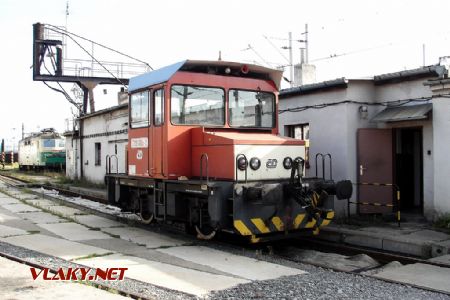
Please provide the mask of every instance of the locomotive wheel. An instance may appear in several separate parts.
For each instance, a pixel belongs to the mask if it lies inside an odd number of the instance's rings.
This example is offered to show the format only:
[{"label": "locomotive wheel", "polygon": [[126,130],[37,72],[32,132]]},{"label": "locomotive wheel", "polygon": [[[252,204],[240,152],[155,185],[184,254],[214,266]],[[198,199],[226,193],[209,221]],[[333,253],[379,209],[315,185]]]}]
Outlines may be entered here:
[{"label": "locomotive wheel", "polygon": [[216,235],[216,231],[214,228],[207,226],[209,227],[204,227],[201,229],[196,225],[195,224],[195,229],[197,233],[197,238],[203,240],[211,240]]},{"label": "locomotive wheel", "polygon": [[149,224],[153,222],[154,218],[154,214],[152,213],[147,213],[141,214],[141,213],[137,215],[140,217],[141,221],[141,223],[145,224]]}]

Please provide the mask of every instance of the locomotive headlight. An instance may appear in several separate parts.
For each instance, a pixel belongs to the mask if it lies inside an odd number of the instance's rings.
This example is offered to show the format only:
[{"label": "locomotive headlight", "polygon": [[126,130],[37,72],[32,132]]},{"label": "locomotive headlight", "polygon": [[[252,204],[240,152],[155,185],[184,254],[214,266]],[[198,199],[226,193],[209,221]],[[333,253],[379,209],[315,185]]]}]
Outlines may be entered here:
[{"label": "locomotive headlight", "polygon": [[244,171],[247,167],[248,163],[246,158],[244,157],[240,157],[237,162],[238,168],[239,170]]},{"label": "locomotive headlight", "polygon": [[286,157],[285,159],[284,157],[283,163],[283,167],[286,169],[291,169],[292,167],[292,158],[288,157]]},{"label": "locomotive headlight", "polygon": [[256,170],[258,170],[259,169],[261,165],[261,160],[256,157],[252,157],[250,161],[250,165],[251,169]]}]

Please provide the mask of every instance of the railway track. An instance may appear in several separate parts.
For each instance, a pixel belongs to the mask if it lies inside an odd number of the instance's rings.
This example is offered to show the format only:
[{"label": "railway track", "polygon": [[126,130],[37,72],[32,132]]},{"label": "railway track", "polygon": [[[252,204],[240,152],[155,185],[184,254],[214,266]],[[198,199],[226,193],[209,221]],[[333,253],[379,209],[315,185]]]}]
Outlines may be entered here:
[{"label": "railway track", "polygon": [[[289,246],[297,248],[299,251],[307,249],[340,254],[349,256],[359,254],[365,254],[376,260],[382,264],[397,261],[403,264],[414,264],[419,263],[444,268],[449,268],[449,266],[441,263],[433,262],[415,257],[360,247],[351,246],[343,244],[321,241],[311,238],[297,238],[290,241]],[[271,254],[282,259],[293,262],[306,264],[318,267],[331,269],[335,271],[370,277],[392,283],[400,283],[393,280],[380,278],[362,273],[379,267],[363,268],[350,271],[346,271],[330,266],[325,266],[320,262],[305,262],[294,257],[280,254],[276,251]],[[6,184],[20,189],[29,186],[22,181],[1,175],[0,180]],[[213,243],[219,246],[235,250],[242,248],[242,244],[237,240],[233,240],[230,245],[229,241],[220,240]],[[99,214],[99,212],[82,205],[71,202],[67,202],[71,206]],[[273,245],[269,244],[264,245],[251,248],[257,251],[262,251],[268,247],[271,249],[279,247],[280,244]],[[129,219],[105,214],[100,212],[100,215],[105,216],[123,222],[128,223]],[[450,295],[450,293],[423,286],[407,284],[423,289]],[[71,191],[66,194],[67,190],[62,189],[61,195],[80,197],[78,193]],[[136,295],[131,295],[123,291],[117,290],[122,295],[128,295],[133,298],[137,298],[146,299]],[[32,184],[33,187],[41,187],[45,189],[56,189],[51,186]],[[59,198],[46,194],[45,198],[55,199],[61,201]],[[149,229],[148,225],[141,225],[137,223],[138,227]],[[26,263],[19,258],[11,258],[20,262]],[[36,192],[36,195],[42,196],[40,193]],[[100,288],[107,288],[104,286],[97,286]],[[281,248],[285,243],[281,243]],[[211,244],[210,240],[207,244]],[[169,229],[168,232],[173,231]],[[97,200],[89,199],[95,201]],[[198,243],[203,244],[203,242]]]}]

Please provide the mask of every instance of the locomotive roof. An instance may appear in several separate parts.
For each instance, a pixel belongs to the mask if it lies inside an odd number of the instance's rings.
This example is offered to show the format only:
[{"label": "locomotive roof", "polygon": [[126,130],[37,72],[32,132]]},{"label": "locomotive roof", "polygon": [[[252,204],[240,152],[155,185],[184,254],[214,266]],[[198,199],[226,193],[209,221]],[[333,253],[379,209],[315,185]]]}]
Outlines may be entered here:
[{"label": "locomotive roof", "polygon": [[[228,67],[231,69],[230,76],[237,75],[252,78],[258,78],[273,81],[278,90],[279,89],[282,76],[282,71],[268,68],[256,65],[239,63],[235,62],[217,61],[185,60],[132,78],[130,78],[128,90],[131,92],[150,86],[168,81],[177,71],[184,71],[213,74],[225,74],[224,70]],[[242,75],[241,68],[245,66],[248,68],[248,73]]]},{"label": "locomotive roof", "polygon": [[30,140],[36,138],[56,138],[54,139],[62,138],[62,136],[58,133],[54,131],[40,131],[42,132],[35,133],[31,133],[29,136],[25,137],[21,140],[19,141],[23,141]]}]

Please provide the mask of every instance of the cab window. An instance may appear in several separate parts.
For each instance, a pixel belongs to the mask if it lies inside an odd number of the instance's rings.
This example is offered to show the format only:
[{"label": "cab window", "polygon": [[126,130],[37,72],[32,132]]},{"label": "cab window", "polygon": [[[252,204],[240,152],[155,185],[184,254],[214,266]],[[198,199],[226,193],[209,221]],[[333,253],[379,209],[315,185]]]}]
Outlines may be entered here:
[{"label": "cab window", "polygon": [[225,125],[225,94],[223,89],[217,88],[194,86],[173,85],[171,89],[171,122],[176,125]]},{"label": "cab window", "polygon": [[164,124],[164,91],[163,89],[159,89],[154,92],[154,111],[153,109],[154,115],[154,125],[157,126]]},{"label": "cab window", "polygon": [[257,91],[252,91],[233,89],[229,89],[229,120],[230,126],[235,127],[267,128],[273,128],[275,124],[275,97],[272,93]]},{"label": "cab window", "polygon": [[130,120],[131,124],[131,128],[136,128],[149,126],[150,122],[149,121],[149,104],[148,91],[143,92],[135,93],[131,95],[131,101],[130,112],[131,116]]}]

